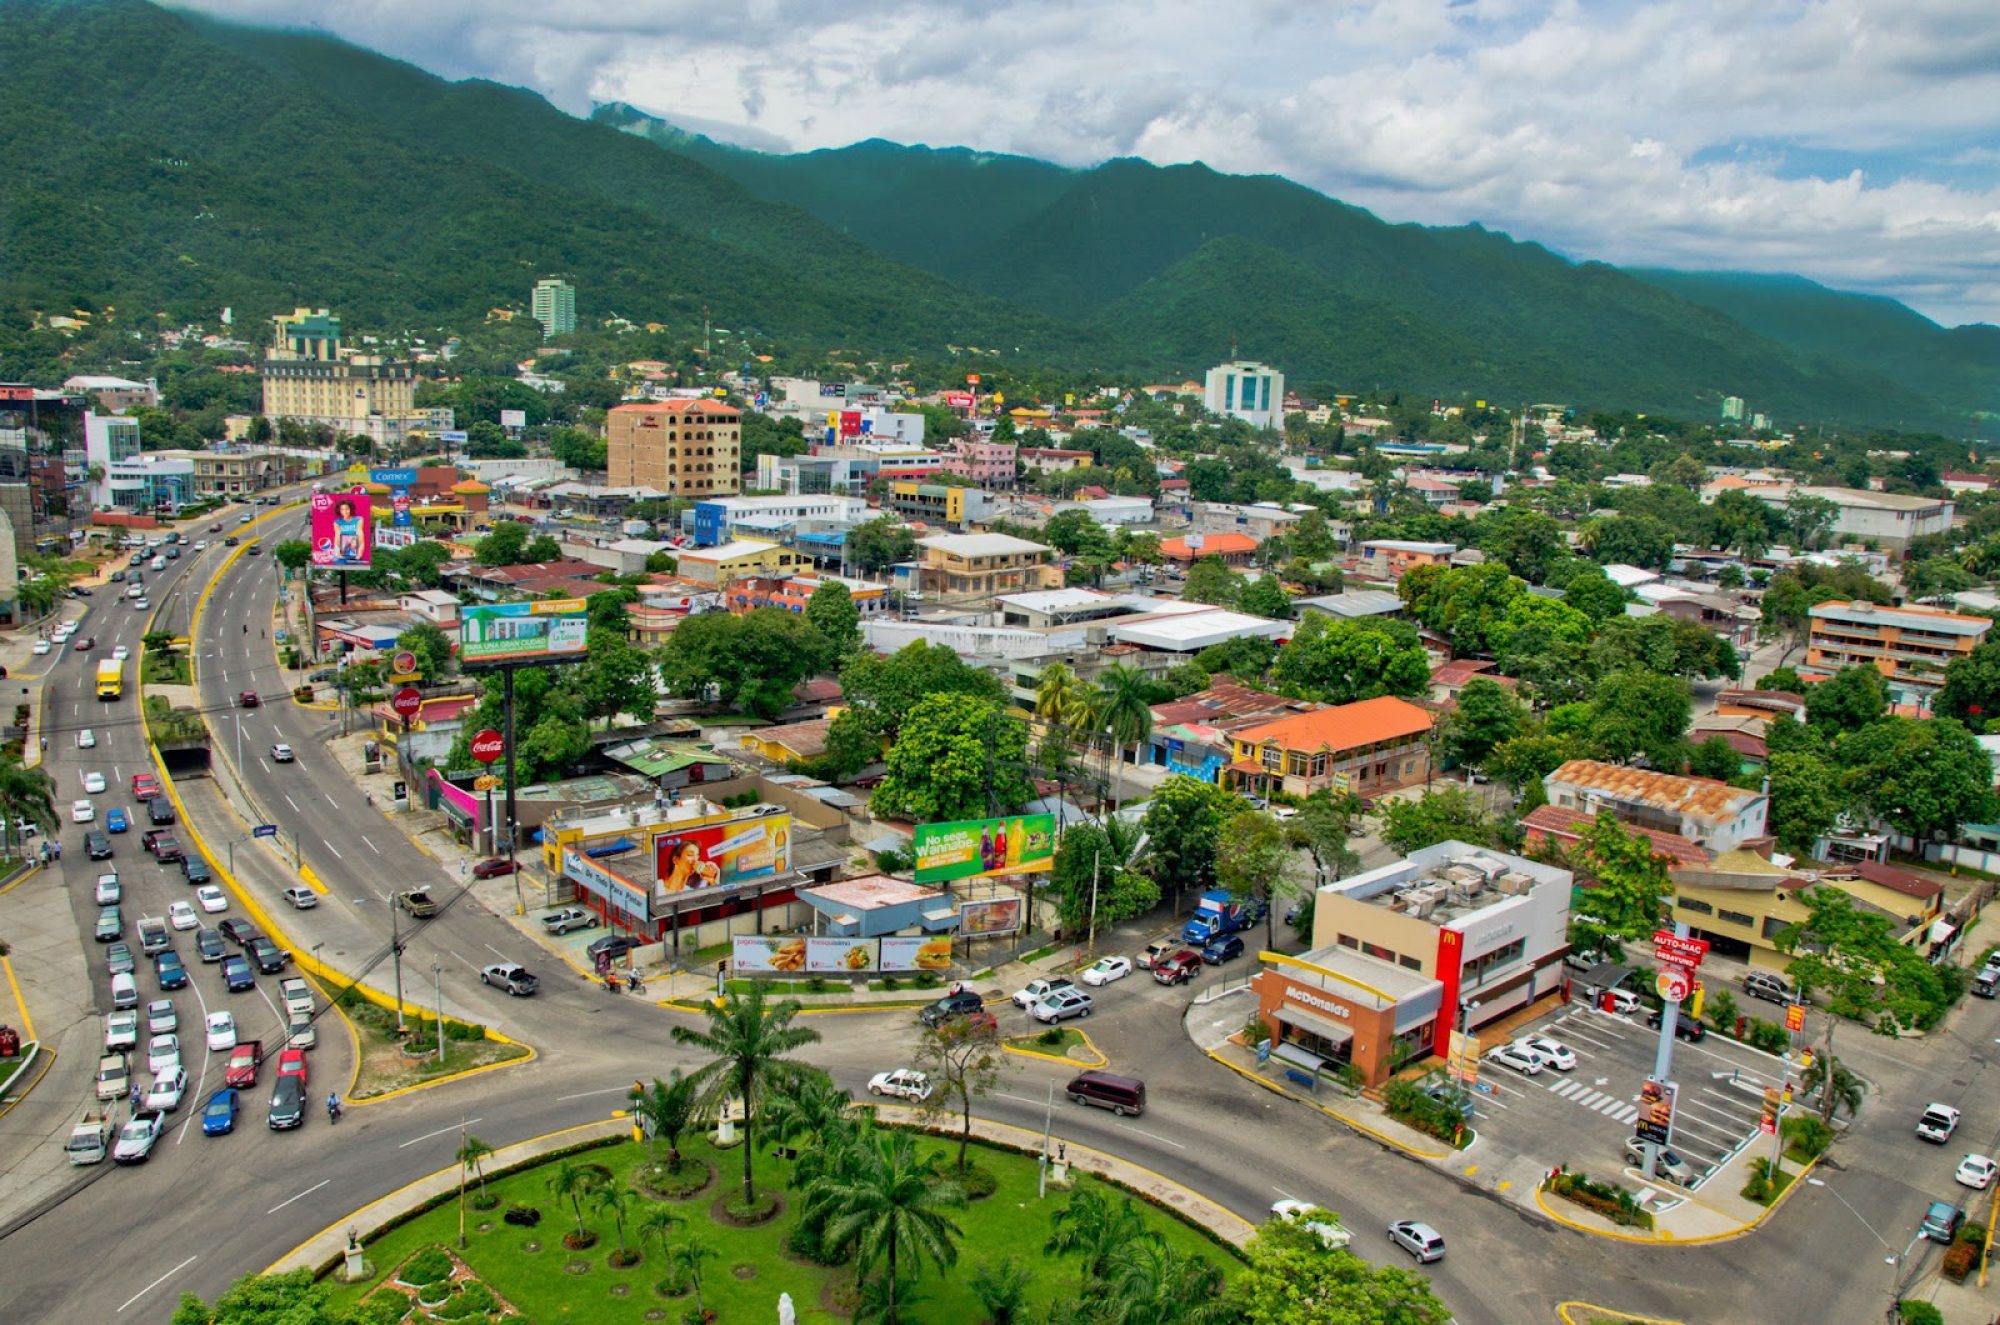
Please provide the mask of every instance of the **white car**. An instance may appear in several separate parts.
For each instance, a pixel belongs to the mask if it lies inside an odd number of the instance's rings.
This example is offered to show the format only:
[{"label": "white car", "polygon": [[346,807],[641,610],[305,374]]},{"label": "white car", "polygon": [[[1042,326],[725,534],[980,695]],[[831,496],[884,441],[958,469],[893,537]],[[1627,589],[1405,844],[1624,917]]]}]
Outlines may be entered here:
[{"label": "white car", "polygon": [[113,1163],[128,1164],[145,1162],[161,1135],[163,1125],[163,1115],[156,1111],[142,1111],[125,1124],[120,1130],[112,1152]]},{"label": "white car", "polygon": [[210,545],[207,540],[198,540],[192,544],[192,550],[196,552],[205,551]]},{"label": "white car", "polygon": [[1993,1159],[1984,1154],[1968,1154],[1958,1165],[1954,1175],[1957,1183],[1983,1191],[1991,1185],[2000,1167]]},{"label": "white car", "polygon": [[171,1033],[177,1031],[177,1014],[173,1002],[168,999],[151,1000],[146,1006],[148,1034],[157,1035]]},{"label": "white car", "polygon": [[169,1071],[156,1074],[144,1097],[144,1108],[166,1112],[177,1110],[185,1093],[187,1082],[185,1071],[178,1066]]},{"label": "white car", "polygon": [[35,655],[48,655],[52,650],[52,643],[46,638],[36,640],[30,651]]},{"label": "white car", "polygon": [[82,774],[83,788],[87,794],[103,794],[107,789],[107,782],[102,773],[93,771]]},{"label": "white car", "polygon": [[1915,1128],[1916,1135],[1921,1139],[1941,1145],[1950,1139],[1959,1124],[1961,1116],[1957,1108],[1939,1103],[1931,1103],[1925,1110]]},{"label": "white car", "polygon": [[202,911],[206,913],[217,913],[226,910],[228,905],[226,897],[218,885],[203,885],[196,890],[196,897]]},{"label": "white car", "polygon": [[[1350,1233],[1324,1208],[1308,1202],[1287,1198],[1274,1203],[1271,1208],[1272,1215],[1290,1222],[1301,1223],[1330,1249],[1346,1247],[1352,1239]],[[1315,1213],[1321,1218],[1308,1218]]]},{"label": "white car", "polygon": [[95,886],[94,899],[99,906],[118,905],[122,899],[122,887],[119,877],[114,870],[98,876]]},{"label": "white car", "polygon": [[1618,1015],[1634,1015],[1640,1011],[1641,1005],[1636,995],[1624,990],[1611,990],[1601,996],[1610,1003],[1609,1011]]},{"label": "white car", "polygon": [[1101,986],[1123,978],[1133,969],[1131,959],[1121,956],[1109,956],[1099,960],[1084,971],[1081,978],[1086,985]]},{"label": "white car", "polygon": [[152,1036],[149,1042],[148,1055],[148,1069],[155,1074],[179,1067],[181,1063],[181,1047],[176,1033]]},{"label": "white car", "polygon": [[95,748],[97,742],[93,729],[82,729],[77,733],[76,742],[76,748],[85,749]]},{"label": "white car", "polygon": [[184,900],[175,900],[169,904],[167,915],[171,927],[176,930],[191,930],[199,927],[199,920],[194,908],[190,903]]},{"label": "white car", "polygon": [[1074,988],[1073,982],[1063,977],[1039,978],[1029,981],[1026,986],[1012,995],[1012,1001],[1019,1007],[1025,1010],[1031,1009],[1043,999],[1062,990]]},{"label": "white car", "polygon": [[271,753],[274,762],[283,763],[291,763],[295,761],[295,755],[292,747],[285,743],[275,743],[272,748]]},{"label": "white car", "polygon": [[73,802],[72,809],[72,823],[93,823],[96,817],[94,805],[90,800],[80,799]]},{"label": "white car", "polygon": [[1560,1042],[1544,1036],[1530,1035],[1518,1038],[1514,1043],[1542,1057],[1546,1065],[1562,1072],[1573,1071],[1578,1063],[1573,1050]]},{"label": "white car", "polygon": [[1508,1043],[1495,1048],[1486,1055],[1486,1062],[1507,1067],[1529,1076],[1539,1075],[1544,1067],[1544,1060],[1539,1055],[1517,1043]]},{"label": "white car", "polygon": [[105,1018],[104,1046],[107,1053],[136,1047],[139,1027],[139,1013],[130,1009],[111,1012]]},{"label": "white car", "polygon": [[144,596],[133,598],[130,605],[136,610],[150,610],[150,600]]},{"label": "white car", "polygon": [[111,655],[113,660],[122,662],[128,659],[130,655],[130,650],[127,646],[120,644],[115,646]]},{"label": "white car", "polygon": [[207,1049],[214,1052],[225,1052],[235,1047],[238,1038],[232,1013],[226,1010],[209,1013],[205,1020]]},{"label": "white car", "polygon": [[912,1069],[901,1069],[893,1071],[878,1073],[867,1083],[870,1093],[878,1096],[891,1095],[914,1102],[920,1102],[932,1094],[933,1086],[925,1073]]}]

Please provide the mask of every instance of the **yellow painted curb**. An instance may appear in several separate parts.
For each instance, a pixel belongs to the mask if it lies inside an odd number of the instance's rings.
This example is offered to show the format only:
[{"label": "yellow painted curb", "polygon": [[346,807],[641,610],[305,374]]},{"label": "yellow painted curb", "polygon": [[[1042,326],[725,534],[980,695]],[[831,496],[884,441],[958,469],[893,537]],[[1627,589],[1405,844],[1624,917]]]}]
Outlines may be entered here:
[{"label": "yellow painted curb", "polygon": [[1634,1314],[1630,1312],[1580,1301],[1568,1301],[1558,1304],[1556,1309],[1559,1317],[1567,1325],[1592,1325],[1587,1317],[1572,1316],[1572,1312],[1585,1312],[1617,1319],[1621,1325],[1684,1325],[1683,1322]]},{"label": "yellow painted curb", "polygon": [[[309,1245],[339,1230],[357,1226],[367,1212],[395,1199],[403,1193],[449,1173],[455,1174],[459,1166],[454,1164],[414,1179],[359,1208],[300,1243],[271,1264],[265,1273],[276,1273],[280,1266],[302,1254]],[[620,1120],[614,1117],[524,1139],[513,1145],[525,1145],[605,1127]],[[361,1234],[364,1241],[379,1235],[383,1230],[378,1227]]]},{"label": "yellow painted curb", "polygon": [[[1586,1234],[1615,1241],[1670,1247],[1711,1245],[1734,1240],[1754,1232],[1786,1202],[1794,1191],[1805,1185],[1805,1180],[1818,1164],[1817,1157],[1799,1170],[1784,1190],[1752,1220],[1726,1232],[1683,1238],[1656,1230],[1650,1235],[1639,1235],[1600,1229],[1569,1219],[1550,1207],[1544,1197],[1546,1187],[1538,1185],[1535,1191],[1536,1203],[1550,1218],[1565,1226]],[[1703,1205],[1705,1209],[1718,1210],[1715,1206],[1702,1202],[1693,1194],[1684,1199]]]},{"label": "yellow painted curb", "polygon": [[1212,1060],[1271,1092],[1309,1107],[1353,1129],[1416,1158],[1428,1161],[1443,1160],[1461,1152],[1431,1152],[1419,1149],[1395,1137],[1312,1100],[1303,1099],[1283,1087],[1229,1061],[1212,1050],[1203,1050]]},{"label": "yellow painted curb", "polygon": [[1003,1051],[1027,1057],[1073,1066],[1101,1068],[1108,1064],[1109,1059],[1090,1039],[1086,1033],[1076,1028],[1070,1028],[1076,1033],[1089,1053],[1096,1059],[1095,1063],[1069,1057],[1016,1047],[1003,1041],[1001,1045]]},{"label": "yellow painted curb", "polygon": [[523,1057],[485,1064],[449,1073],[428,1080],[363,1098],[348,1101],[356,1107],[361,1107],[393,1099],[446,1083],[460,1080],[498,1069],[527,1065],[535,1061],[539,1055],[533,1047],[514,1040],[490,1028],[485,1028],[486,1038],[527,1049],[527,1054]]},{"label": "yellow painted curb", "polygon": [[301,864],[298,872],[303,883],[321,896],[330,895],[329,890],[318,877],[311,867]]},{"label": "yellow painted curb", "polygon": [[10,1097],[0,1104],[0,1118],[4,1118],[36,1088],[53,1067],[57,1054],[47,1046],[36,1043],[35,1055],[40,1064],[40,1069],[29,1082],[20,1085],[18,1075],[9,1085]]},{"label": "yellow painted curb", "polygon": [[23,875],[9,883],[4,887],[0,887],[0,895],[4,895],[27,881],[40,872],[42,868],[39,863],[32,863]]},{"label": "yellow painted curb", "polygon": [[310,702],[300,701],[294,698],[292,702],[299,708],[317,711],[330,712],[339,712],[339,705],[334,703]]},{"label": "yellow painted curb", "polygon": [[5,976],[17,1005],[22,1025],[22,1040],[27,1041],[38,1040],[33,1028],[32,1019],[16,978],[9,957],[0,954],[0,970],[4,970]]}]

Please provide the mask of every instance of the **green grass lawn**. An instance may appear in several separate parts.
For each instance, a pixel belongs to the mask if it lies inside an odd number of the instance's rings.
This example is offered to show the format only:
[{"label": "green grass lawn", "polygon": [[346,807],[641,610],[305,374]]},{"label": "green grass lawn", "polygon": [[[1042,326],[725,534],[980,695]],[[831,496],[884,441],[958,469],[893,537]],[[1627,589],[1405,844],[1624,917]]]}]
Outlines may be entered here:
[{"label": "green grass lawn", "polygon": [[[631,1322],[658,1307],[676,1322],[694,1297],[664,1298],[655,1289],[668,1270],[656,1244],[647,1244],[638,1266],[614,1271],[607,1261],[618,1246],[611,1218],[584,1205],[584,1225],[600,1237],[595,1246],[577,1253],[562,1247],[563,1234],[575,1230],[575,1215],[546,1189],[552,1163],[488,1181],[504,1204],[487,1212],[467,1207],[468,1249],[460,1254],[476,1275],[533,1321]],[[709,1211],[720,1198],[741,1191],[741,1151],[718,1152],[702,1139],[683,1142],[683,1154],[716,1165],[716,1181],[688,1200],[667,1202],[720,1253],[703,1270],[703,1294],[722,1325],[774,1319],[778,1295],[789,1291],[801,1322],[844,1321],[823,1306],[823,1290],[853,1271],[823,1268],[781,1252],[781,1240],[797,1221],[796,1194],[783,1189],[789,1163],[763,1152],[754,1160],[758,1190],[783,1194],[787,1206],[779,1216],[758,1227],[736,1228],[712,1219]],[[1051,1214],[1069,1198],[1065,1191],[1037,1200],[1036,1162],[1027,1157],[974,1145],[972,1158],[1000,1180],[995,1194],[953,1213],[962,1230],[958,1265],[945,1277],[928,1270],[919,1282],[924,1295],[908,1319],[974,1322],[985,1317],[966,1284],[972,1267],[1009,1253],[1035,1273],[1029,1305],[1046,1304],[1077,1290],[1080,1265],[1076,1256],[1043,1256]],[[388,1277],[409,1255],[435,1244],[456,1252],[457,1207],[455,1199],[367,1243],[367,1257],[375,1277],[360,1285],[335,1285],[332,1305],[343,1311]],[[1134,1199],[1151,1227],[1177,1249],[1234,1270],[1235,1255],[1180,1219]],[[608,1165],[621,1182],[650,1156],[644,1148],[628,1142],[586,1152],[577,1159]],[[500,1221],[508,1203],[532,1205],[543,1213],[539,1225],[527,1230]],[[653,1199],[637,1192],[627,1224],[627,1245],[637,1247],[633,1226]],[[955,1157],[955,1144],[927,1137],[918,1143],[923,1150]]]}]

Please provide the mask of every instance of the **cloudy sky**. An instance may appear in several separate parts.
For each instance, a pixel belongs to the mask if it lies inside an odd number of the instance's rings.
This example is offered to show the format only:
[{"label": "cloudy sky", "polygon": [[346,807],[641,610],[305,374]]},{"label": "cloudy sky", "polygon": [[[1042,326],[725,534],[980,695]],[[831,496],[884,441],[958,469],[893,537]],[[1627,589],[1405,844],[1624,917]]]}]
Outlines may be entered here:
[{"label": "cloudy sky", "polygon": [[837,146],[867,137],[1014,152],[1083,167],[1119,155],[1284,175],[1395,221],[1486,224],[1579,258],[1673,267],[1798,272],[1831,285],[1895,296],[1942,322],[2000,321],[2000,9],[1993,0],[1150,0],[756,0],[734,6],[705,0],[181,0],[205,11],[251,21],[316,27],[454,78],[479,76],[532,88],[575,113],[617,98],[727,141],[776,150]]}]

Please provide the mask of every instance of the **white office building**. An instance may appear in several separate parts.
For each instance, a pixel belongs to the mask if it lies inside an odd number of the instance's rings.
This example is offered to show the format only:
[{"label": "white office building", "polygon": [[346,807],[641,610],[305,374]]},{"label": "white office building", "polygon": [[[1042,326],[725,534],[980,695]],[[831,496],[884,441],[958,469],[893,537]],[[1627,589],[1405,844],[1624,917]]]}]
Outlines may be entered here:
[{"label": "white office building", "polygon": [[1279,429],[1283,423],[1285,380],[1282,372],[1261,363],[1237,360],[1209,369],[1205,378],[1204,406],[1210,413],[1241,419],[1258,428]]}]

